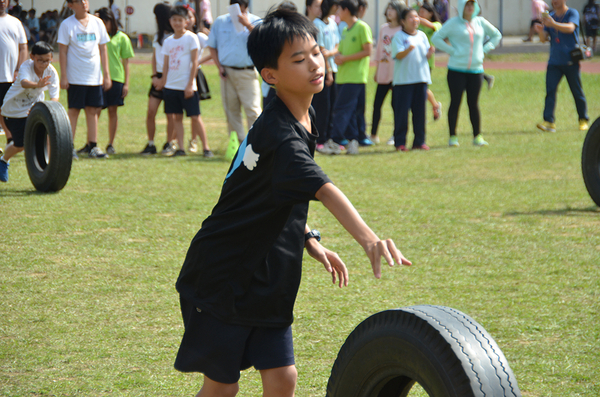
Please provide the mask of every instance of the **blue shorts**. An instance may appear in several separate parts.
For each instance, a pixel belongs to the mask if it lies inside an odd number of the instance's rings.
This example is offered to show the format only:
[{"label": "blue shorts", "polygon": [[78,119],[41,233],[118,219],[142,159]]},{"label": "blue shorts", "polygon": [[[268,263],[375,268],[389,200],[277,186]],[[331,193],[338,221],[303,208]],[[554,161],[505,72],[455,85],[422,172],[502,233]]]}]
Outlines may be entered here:
[{"label": "blue shorts", "polygon": [[11,134],[13,139],[13,143],[15,147],[20,148],[24,147],[24,139],[25,129],[27,118],[13,118],[5,117],[5,122],[7,127]]},{"label": "blue shorts", "polygon": [[190,117],[200,115],[199,95],[197,91],[194,91],[194,95],[188,99],[184,98],[184,91],[163,88],[164,109],[166,114],[183,114],[183,110],[185,109],[187,116]]},{"label": "blue shorts", "polygon": [[104,103],[104,98],[102,86],[69,85],[67,92],[68,96],[68,108],[83,109],[86,107],[95,107],[102,108]]},{"label": "blue shorts", "polygon": [[[149,97],[153,97],[159,99],[159,100],[163,100],[163,92],[161,89],[160,91],[155,88],[153,84],[151,84],[151,87],[148,94]],[[156,77],[159,79],[162,78],[162,73],[156,73]]]},{"label": "blue shorts", "polygon": [[103,109],[112,106],[124,106],[123,91],[124,83],[116,82],[117,81],[112,81],[111,89],[107,91],[103,91]]},{"label": "blue shorts", "polygon": [[175,369],[184,372],[200,372],[212,380],[222,383],[230,384],[238,382],[240,375],[240,371],[254,366],[258,370],[272,369],[295,364],[291,326],[276,328],[243,326],[228,324],[220,321],[205,311],[201,311],[181,298],[181,307],[185,328],[185,332],[175,362]]}]

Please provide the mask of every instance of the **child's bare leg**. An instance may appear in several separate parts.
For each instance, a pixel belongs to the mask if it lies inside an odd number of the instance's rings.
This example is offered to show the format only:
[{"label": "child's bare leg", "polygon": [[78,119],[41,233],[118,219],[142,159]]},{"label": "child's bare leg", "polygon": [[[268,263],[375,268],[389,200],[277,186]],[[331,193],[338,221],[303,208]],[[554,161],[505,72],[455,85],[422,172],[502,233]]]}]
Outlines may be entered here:
[{"label": "child's bare leg", "polygon": [[5,132],[5,134],[7,141],[12,138],[12,136],[10,132],[6,126],[5,122],[4,117],[0,115],[0,125]]},{"label": "child's bare leg", "polygon": [[260,371],[263,388],[263,397],[294,397],[297,380],[297,371],[295,365],[287,366]]},{"label": "child's bare leg", "polygon": [[87,131],[87,143],[97,143],[98,118],[100,113],[102,109],[101,107],[94,107],[86,106],[85,108]]},{"label": "child's bare leg", "polygon": [[109,144],[112,146],[116,135],[118,124],[118,116],[117,112],[118,108],[117,106],[109,106],[108,108],[109,126]]},{"label": "child's bare leg", "polygon": [[183,113],[181,114],[173,114],[174,122],[174,127],[176,135],[177,142],[180,150],[183,150],[184,146],[184,138]]},{"label": "child's bare leg", "polygon": [[175,122],[175,114],[170,114],[172,115],[167,115],[167,142],[171,142],[176,139],[177,136]]},{"label": "child's bare leg", "polygon": [[23,151],[25,149],[22,147],[15,147],[13,142],[11,142],[5,147],[3,157],[5,162],[8,162],[12,157],[18,153]]},{"label": "child's bare leg", "polygon": [[204,383],[201,390],[195,397],[234,397],[239,390],[239,383],[228,384],[217,382],[212,380],[206,376],[204,376]]},{"label": "child's bare leg", "polygon": [[78,118],[80,111],[80,109],[76,108],[69,108],[68,111],[68,116],[71,126],[73,138],[74,140],[76,132]]},{"label": "child's bare leg", "polygon": [[156,130],[156,124],[155,120],[161,100],[157,98],[153,97],[149,97],[146,122],[148,141],[154,141],[155,134]]},{"label": "child's bare leg", "polygon": [[434,95],[432,91],[428,89],[427,92],[427,98],[428,102],[430,102],[432,106],[434,118],[436,121],[440,116],[440,105],[436,100]]},{"label": "child's bare leg", "polygon": [[205,128],[201,115],[191,117],[191,121],[192,139],[199,137],[201,141],[203,146],[203,150],[210,150],[210,146],[209,146]]}]

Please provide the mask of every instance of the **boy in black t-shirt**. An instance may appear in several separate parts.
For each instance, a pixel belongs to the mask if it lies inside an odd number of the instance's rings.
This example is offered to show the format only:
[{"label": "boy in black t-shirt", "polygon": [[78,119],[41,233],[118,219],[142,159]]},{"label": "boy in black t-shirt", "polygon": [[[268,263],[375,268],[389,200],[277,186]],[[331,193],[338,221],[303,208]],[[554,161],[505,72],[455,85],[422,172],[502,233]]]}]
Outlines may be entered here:
[{"label": "boy in black t-shirt", "polygon": [[261,372],[264,396],[294,396],[297,374],[294,362],[291,328],[293,307],[300,282],[303,250],[322,263],[340,287],[348,285],[348,271],[338,255],[319,244],[320,235],[306,224],[309,200],[320,200],[361,245],[370,259],[375,277],[380,278],[382,256],[391,267],[394,262],[405,265],[411,264],[396,248],[392,240],[380,240],[366,224],[343,193],[334,186],[313,158],[318,133],[314,126],[314,112],[310,106],[313,94],[322,91],[325,71],[324,59],[316,42],[317,29],[307,18],[295,12],[281,9],[269,14],[249,35],[248,51],[265,81],[276,88],[277,94],[253,125],[240,147],[225,179],[219,201],[192,241],[177,282],[185,331],[174,366],[182,372],[201,372],[205,375],[203,386],[197,396],[236,396],[240,371],[253,366]]}]

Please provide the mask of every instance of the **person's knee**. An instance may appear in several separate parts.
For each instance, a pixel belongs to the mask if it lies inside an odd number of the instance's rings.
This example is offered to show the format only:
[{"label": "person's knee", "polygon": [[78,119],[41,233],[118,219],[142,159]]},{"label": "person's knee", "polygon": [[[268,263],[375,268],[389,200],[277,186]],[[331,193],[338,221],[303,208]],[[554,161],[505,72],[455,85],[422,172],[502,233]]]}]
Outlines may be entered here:
[{"label": "person's knee", "polygon": [[237,383],[227,384],[214,381],[205,376],[204,385],[196,397],[235,397],[239,391],[239,384]]},{"label": "person's knee", "polygon": [[282,396],[293,396],[296,387],[298,375],[296,367],[292,365],[293,366],[289,366],[262,371],[263,373],[263,388],[265,393],[264,395],[269,397]]}]

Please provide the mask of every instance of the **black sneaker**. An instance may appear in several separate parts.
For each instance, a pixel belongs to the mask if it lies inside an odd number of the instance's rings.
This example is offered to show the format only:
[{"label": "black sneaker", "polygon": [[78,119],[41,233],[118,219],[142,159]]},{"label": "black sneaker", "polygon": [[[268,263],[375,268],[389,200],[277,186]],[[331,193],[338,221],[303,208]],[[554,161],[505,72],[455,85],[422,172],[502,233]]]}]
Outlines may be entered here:
[{"label": "black sneaker", "polygon": [[117,154],[116,153],[116,151],[113,145],[109,144],[106,148],[106,154],[111,155]]},{"label": "black sneaker", "polygon": [[203,157],[207,158],[211,158],[215,156],[214,155],[212,151],[210,150],[204,150],[203,153]]},{"label": "black sneaker", "polygon": [[167,149],[171,146],[171,143],[167,141],[163,146],[163,150],[162,148],[163,151]]},{"label": "black sneaker", "polygon": [[90,153],[92,149],[89,144],[85,143],[87,144],[76,152],[79,154],[88,154]]},{"label": "black sneaker", "polygon": [[173,155],[173,157],[180,156],[186,156],[186,152],[184,150],[180,149],[178,151],[177,149]]},{"label": "black sneaker", "polygon": [[152,155],[157,153],[157,150],[155,145],[153,145],[147,144],[143,151],[139,153],[142,155]]},{"label": "black sneaker", "polygon": [[101,159],[105,159],[109,157],[108,155],[102,152],[100,148],[96,146],[97,147],[92,148],[89,153],[88,156],[90,158]]}]

